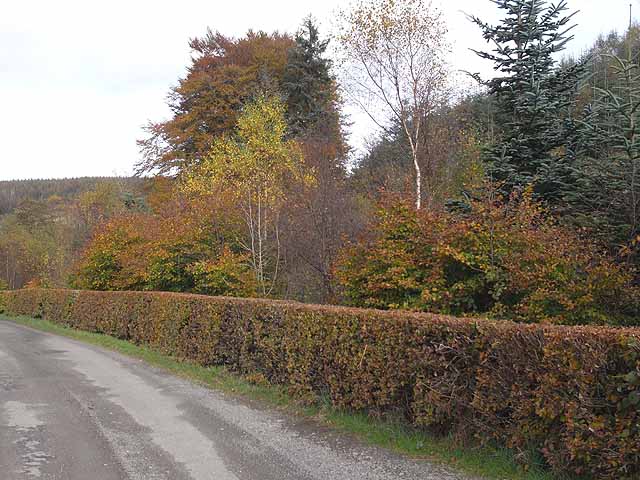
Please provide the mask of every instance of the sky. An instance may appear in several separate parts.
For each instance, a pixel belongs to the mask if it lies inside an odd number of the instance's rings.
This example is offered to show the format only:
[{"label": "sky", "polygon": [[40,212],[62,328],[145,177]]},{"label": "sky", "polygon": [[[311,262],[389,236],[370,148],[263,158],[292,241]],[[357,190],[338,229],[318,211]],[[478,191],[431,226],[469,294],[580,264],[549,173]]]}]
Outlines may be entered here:
[{"label": "sky", "polygon": [[[345,0],[224,0],[111,0],[107,2],[92,0],[0,0],[0,179],[55,178],[89,176],[132,175],[134,164],[141,158],[135,141],[144,137],[143,127],[148,121],[168,120],[170,113],[165,103],[168,91],[184,74],[190,58],[188,39],[205,33],[208,27],[230,36],[241,36],[250,28],[255,30],[295,32],[304,17],[311,13],[319,21],[323,31],[328,33],[337,8],[346,6]],[[474,55],[468,48],[481,48],[485,45],[478,30],[465,18],[465,12],[492,21],[497,20],[497,8],[488,0],[433,0],[433,4],[442,9],[449,28],[449,39],[452,44],[451,62],[454,69],[491,74],[491,66]],[[623,31],[629,20],[629,0],[568,0],[570,9],[579,11],[570,52],[579,53],[591,44],[599,33],[614,30]],[[374,133],[372,125],[352,106],[346,109],[352,123],[351,142],[357,149]],[[634,0],[635,17],[640,19],[640,0]]]}]

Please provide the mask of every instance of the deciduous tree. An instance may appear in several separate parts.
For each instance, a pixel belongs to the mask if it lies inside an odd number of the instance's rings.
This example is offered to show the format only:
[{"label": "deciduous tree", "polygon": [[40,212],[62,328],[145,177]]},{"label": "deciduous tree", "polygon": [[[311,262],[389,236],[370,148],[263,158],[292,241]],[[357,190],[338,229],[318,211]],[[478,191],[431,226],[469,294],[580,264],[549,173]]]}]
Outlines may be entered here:
[{"label": "deciduous tree", "polygon": [[261,96],[246,106],[238,121],[236,136],[227,135],[216,139],[210,152],[196,168],[190,170],[184,181],[184,191],[193,194],[208,194],[212,192],[233,198],[235,206],[241,213],[245,226],[245,236],[237,240],[249,255],[252,268],[262,294],[270,295],[275,287],[282,262],[282,246],[280,241],[281,213],[285,201],[287,184],[304,180],[303,166],[301,152],[296,142],[285,138],[287,131],[284,105],[278,98]]},{"label": "deciduous tree", "polygon": [[640,310],[639,293],[629,269],[618,264],[593,242],[556,223],[541,204],[532,200],[530,190],[519,198],[506,201],[490,189],[463,214],[459,212],[416,211],[406,202],[393,199],[380,209],[371,228],[361,240],[345,249],[337,266],[337,277],[348,302],[358,306],[420,310],[458,315],[488,315],[496,319],[566,324],[614,324],[637,325]]},{"label": "deciduous tree", "polygon": [[420,142],[422,132],[430,114],[447,101],[447,66],[444,56],[448,49],[446,41],[446,28],[441,13],[429,3],[422,0],[377,0],[373,2],[359,2],[352,10],[342,13],[342,24],[337,36],[340,44],[347,91],[350,96],[384,132],[391,132],[393,122],[400,125],[410,147],[415,178],[415,206],[420,209],[423,197],[422,166],[420,160],[423,147]]},{"label": "deciduous tree", "polygon": [[277,89],[284,75],[288,52],[295,42],[286,34],[249,31],[245,37],[237,39],[226,37],[220,33],[208,30],[205,36],[190,40],[193,57],[187,74],[169,94],[168,102],[173,114],[172,118],[165,122],[152,122],[147,126],[148,138],[138,141],[143,157],[138,164],[138,173],[176,174],[203,159],[210,151],[216,137],[232,130],[245,102],[260,91]]}]

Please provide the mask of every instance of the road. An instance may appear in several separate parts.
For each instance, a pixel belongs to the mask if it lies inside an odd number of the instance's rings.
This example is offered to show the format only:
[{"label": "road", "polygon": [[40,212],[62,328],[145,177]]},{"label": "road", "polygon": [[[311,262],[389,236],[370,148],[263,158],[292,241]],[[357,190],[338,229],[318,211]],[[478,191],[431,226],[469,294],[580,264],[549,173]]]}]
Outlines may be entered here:
[{"label": "road", "polygon": [[363,445],[351,438],[323,428],[308,420],[292,418],[283,413],[203,387],[173,376],[135,359],[66,338],[37,331],[0,320],[0,479],[137,480],[251,480],[388,480],[409,479],[432,480],[462,480],[462,476],[426,462],[411,461],[379,449]]}]

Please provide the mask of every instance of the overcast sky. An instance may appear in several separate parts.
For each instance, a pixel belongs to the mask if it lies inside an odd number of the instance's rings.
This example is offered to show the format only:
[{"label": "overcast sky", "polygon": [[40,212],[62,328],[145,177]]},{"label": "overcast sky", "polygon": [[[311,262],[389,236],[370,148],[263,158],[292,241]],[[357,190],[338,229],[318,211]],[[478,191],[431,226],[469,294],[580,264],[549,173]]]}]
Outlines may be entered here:
[{"label": "overcast sky", "polygon": [[[143,136],[141,128],[148,120],[164,120],[170,115],[164,101],[168,90],[184,73],[190,57],[188,38],[203,34],[208,26],[229,36],[240,36],[250,28],[294,32],[303,18],[310,13],[318,19],[326,32],[336,8],[346,2],[338,0],[223,0],[112,0],[105,2],[86,0],[0,0],[0,179],[49,178],[96,175],[131,175],[134,163],[140,158],[135,141]],[[452,62],[459,69],[487,72],[489,67],[467,50],[484,46],[478,30],[468,23],[463,12],[472,13],[491,20],[496,18],[496,7],[488,0],[446,0],[433,2],[443,8],[454,47]],[[576,18],[578,24],[571,50],[577,53],[587,47],[600,32],[624,29],[628,22],[629,0],[569,0],[570,7],[581,11]],[[358,145],[372,132],[362,116],[353,114],[353,144]],[[634,0],[635,16],[640,18],[640,2]]]}]

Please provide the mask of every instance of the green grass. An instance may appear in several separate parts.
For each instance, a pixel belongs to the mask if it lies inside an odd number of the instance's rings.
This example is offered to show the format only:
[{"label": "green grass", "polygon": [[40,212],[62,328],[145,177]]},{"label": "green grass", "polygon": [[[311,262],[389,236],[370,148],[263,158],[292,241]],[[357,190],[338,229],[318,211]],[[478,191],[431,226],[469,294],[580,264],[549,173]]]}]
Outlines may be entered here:
[{"label": "green grass", "polygon": [[410,457],[423,459],[451,466],[456,470],[488,479],[513,480],[557,480],[561,478],[539,468],[525,469],[517,463],[513,452],[503,449],[461,447],[452,438],[435,438],[422,431],[412,429],[393,419],[376,419],[360,413],[354,413],[336,409],[327,400],[310,406],[289,396],[284,388],[270,385],[256,384],[245,378],[232,374],[223,367],[205,367],[189,362],[181,361],[144,346],[140,346],[106,335],[72,329],[44,320],[25,317],[9,317],[0,315],[0,320],[7,320],[39,330],[68,337],[115,351],[139,359],[173,374],[221,391],[261,402],[293,414],[313,419],[320,424],[327,425],[340,432],[352,434],[366,443],[386,448]]}]

